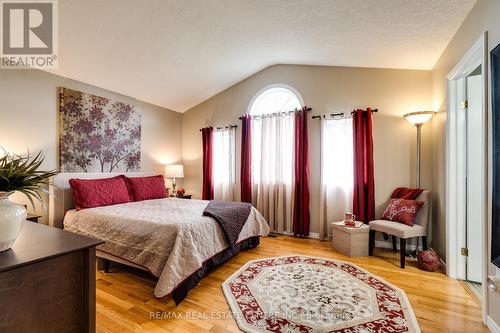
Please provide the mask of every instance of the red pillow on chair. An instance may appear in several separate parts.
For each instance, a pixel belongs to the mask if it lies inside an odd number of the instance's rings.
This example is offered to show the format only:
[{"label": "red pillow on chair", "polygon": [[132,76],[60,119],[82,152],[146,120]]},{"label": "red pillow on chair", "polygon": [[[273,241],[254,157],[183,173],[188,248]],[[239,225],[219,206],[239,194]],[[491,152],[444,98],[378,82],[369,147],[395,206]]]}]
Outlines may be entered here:
[{"label": "red pillow on chair", "polygon": [[138,201],[154,199],[160,199],[166,197],[166,193],[165,182],[163,176],[157,174],[157,176],[126,178],[127,183],[131,199],[134,201]]},{"label": "red pillow on chair", "polygon": [[115,204],[126,203],[131,201],[124,176],[116,176],[116,177],[100,179],[70,179],[69,183],[73,191],[74,203],[77,210],[88,208],[111,205]]},{"label": "red pillow on chair", "polygon": [[413,226],[414,224],[415,217],[419,209],[425,202],[406,199],[390,199],[386,208],[383,214],[382,219],[398,222],[402,223],[409,226]]}]

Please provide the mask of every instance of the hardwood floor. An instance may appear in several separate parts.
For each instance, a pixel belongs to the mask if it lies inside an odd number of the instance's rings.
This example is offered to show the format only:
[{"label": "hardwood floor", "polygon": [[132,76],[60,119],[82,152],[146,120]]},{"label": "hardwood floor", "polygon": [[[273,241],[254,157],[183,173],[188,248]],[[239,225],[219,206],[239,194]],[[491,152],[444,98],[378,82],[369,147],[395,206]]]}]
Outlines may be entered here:
[{"label": "hardwood floor", "polygon": [[349,258],[333,251],[329,243],[310,239],[298,239],[282,236],[274,238],[264,238],[258,248],[243,252],[215,270],[200,283],[177,308],[171,298],[157,300],[153,296],[155,281],[145,273],[119,265],[112,265],[110,273],[97,272],[97,332],[240,332],[231,315],[220,286],[223,281],[249,260],[282,255],[299,254],[350,261],[405,290],[417,317],[422,332],[489,332],[482,324],[480,306],[476,302],[456,280],[449,279],[441,272],[430,273],[419,270],[413,261],[408,260],[405,270],[399,268],[399,256],[389,250],[375,249],[374,257]]}]

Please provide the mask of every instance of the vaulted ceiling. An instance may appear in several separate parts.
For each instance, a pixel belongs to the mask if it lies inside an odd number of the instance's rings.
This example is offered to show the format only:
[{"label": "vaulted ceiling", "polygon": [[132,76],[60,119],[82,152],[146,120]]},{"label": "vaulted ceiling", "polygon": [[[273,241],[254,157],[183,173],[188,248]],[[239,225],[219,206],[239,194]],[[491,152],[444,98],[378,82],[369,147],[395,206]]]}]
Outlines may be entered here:
[{"label": "vaulted ceiling", "polygon": [[59,67],[55,73],[177,111],[183,112],[251,75],[273,64],[299,64],[410,69],[431,69],[474,4],[475,0],[220,0],[59,0]]}]

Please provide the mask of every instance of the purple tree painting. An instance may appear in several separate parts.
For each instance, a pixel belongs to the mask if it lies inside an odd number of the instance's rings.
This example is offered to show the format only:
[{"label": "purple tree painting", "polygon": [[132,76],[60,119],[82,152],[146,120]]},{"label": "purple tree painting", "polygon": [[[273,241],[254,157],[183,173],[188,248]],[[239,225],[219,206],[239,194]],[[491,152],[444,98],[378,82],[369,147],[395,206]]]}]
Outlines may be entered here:
[{"label": "purple tree painting", "polygon": [[124,103],[65,88],[60,88],[60,160],[61,172],[124,172],[140,170],[141,150],[141,114],[135,107]]}]

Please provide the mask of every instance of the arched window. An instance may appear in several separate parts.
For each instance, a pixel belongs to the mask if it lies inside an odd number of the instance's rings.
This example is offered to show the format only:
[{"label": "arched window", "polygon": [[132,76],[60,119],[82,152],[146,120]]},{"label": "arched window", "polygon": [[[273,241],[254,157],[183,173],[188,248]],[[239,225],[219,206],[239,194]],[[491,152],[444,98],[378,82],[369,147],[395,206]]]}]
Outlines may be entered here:
[{"label": "arched window", "polygon": [[253,117],[251,121],[251,164],[253,203],[268,221],[272,230],[279,232],[291,232],[293,228],[293,199],[294,141],[295,117],[294,110],[302,108],[303,102],[299,94],[291,87],[277,85],[268,87],[260,91],[253,99],[249,106],[249,112]]},{"label": "arched window", "polygon": [[250,104],[249,113],[252,115],[261,115],[291,111],[295,109],[300,109],[303,104],[302,98],[295,89],[286,86],[277,85],[264,88],[255,96]]}]

